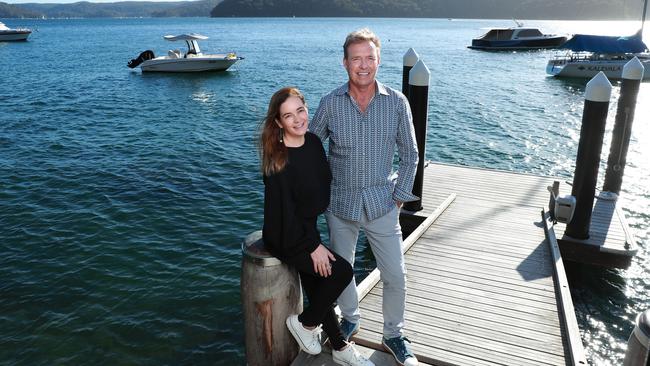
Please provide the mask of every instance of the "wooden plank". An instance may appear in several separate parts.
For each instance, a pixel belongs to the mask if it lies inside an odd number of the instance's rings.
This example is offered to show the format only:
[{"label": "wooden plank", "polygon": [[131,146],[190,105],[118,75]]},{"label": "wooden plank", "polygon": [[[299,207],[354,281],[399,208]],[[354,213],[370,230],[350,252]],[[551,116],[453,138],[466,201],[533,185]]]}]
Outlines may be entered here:
[{"label": "wooden plank", "polygon": [[567,281],[559,246],[549,217],[542,208],[541,213],[542,219],[545,223],[544,227],[548,240],[551,251],[554,257],[555,269],[554,275],[557,286],[560,314],[563,320],[563,325],[567,334],[568,342],[568,352],[570,356],[571,365],[587,365],[582,342],[576,320],[569,285]]},{"label": "wooden plank", "polygon": [[475,284],[482,288],[505,291],[505,290],[532,296],[537,296],[539,300],[543,300],[544,298],[555,299],[554,290],[552,285],[546,285],[528,284],[523,281],[517,281],[500,278],[487,278],[479,273],[474,273],[468,272],[466,268],[444,265],[444,263],[438,263],[437,268],[428,268],[407,263],[407,270],[416,276],[418,272],[424,277],[438,276],[438,280],[442,280],[451,283],[460,281],[464,283],[470,283]]},{"label": "wooden plank", "polygon": [[[443,271],[432,276],[420,276],[419,278],[423,278],[426,284],[434,281],[451,286],[455,286],[458,288],[465,288],[483,291],[489,293],[493,296],[495,294],[506,294],[513,298],[520,298],[533,300],[542,303],[555,305],[555,297],[548,293],[541,294],[528,291],[524,288],[518,291],[514,291],[510,289],[488,283],[488,284],[471,281],[472,278],[465,278],[458,276],[453,276],[445,275],[444,271]],[[411,268],[409,271],[410,275],[408,276],[409,282],[418,280],[415,270]],[[427,274],[430,272],[422,272]]]},{"label": "wooden plank", "polygon": [[[410,345],[412,350],[416,355],[420,364],[424,362],[430,363],[439,366],[456,366],[461,365],[484,366],[503,365],[503,363],[488,362],[479,358],[469,357],[461,353],[455,352],[449,348],[450,342],[442,342],[431,346],[424,346],[418,343],[414,343]],[[351,339],[357,343],[372,348],[382,348],[381,342],[382,334],[378,332],[362,327],[358,334]]]},{"label": "wooden plank", "polygon": [[[465,335],[459,336],[449,332],[449,338],[431,334],[431,329],[414,329],[408,328],[408,333],[413,341],[411,347],[417,358],[429,363],[437,364],[436,353],[438,347],[452,352],[470,357],[475,360],[481,360],[500,365],[557,365],[565,363],[563,358],[552,354],[537,353],[541,357],[531,357],[527,350],[518,349],[515,347],[508,349],[501,344],[500,348],[496,342],[489,342],[477,337],[466,339]],[[355,337],[356,342],[375,348],[381,338],[374,338],[371,334],[359,332],[362,337]],[[382,330],[381,324],[377,322],[369,322],[361,328],[380,335]],[[473,363],[466,363],[466,365],[473,365]]]},{"label": "wooden plank", "polygon": [[[478,331],[489,333],[512,335],[523,340],[532,340],[531,344],[537,344],[537,342],[550,342],[554,341],[562,345],[562,340],[561,333],[557,331],[557,327],[553,328],[553,332],[539,332],[537,328],[530,327],[530,323],[513,321],[505,322],[499,322],[486,315],[491,314],[489,310],[484,312],[485,315],[476,317],[461,313],[451,313],[434,305],[424,301],[414,296],[409,296],[407,310],[407,327],[411,328],[419,326],[429,326],[433,327],[440,326],[446,329],[453,330],[463,333],[465,329],[469,328],[473,332]],[[373,294],[369,294],[374,298],[369,298],[370,301],[364,302],[361,308],[364,311],[373,311],[381,314],[381,299]],[[365,314],[363,317],[365,323]]]},{"label": "wooden plank", "polygon": [[[409,296],[426,298],[429,297],[439,297],[451,300],[455,299],[459,301],[471,301],[475,303],[479,306],[493,306],[505,308],[515,312],[520,312],[538,314],[546,314],[550,316],[557,313],[556,303],[548,302],[544,302],[536,301],[527,297],[519,296],[513,296],[509,293],[495,292],[474,289],[463,286],[453,286],[442,283],[437,283],[436,278],[428,279],[422,279],[416,278],[409,281]],[[382,284],[378,284],[376,289],[383,289]]]},{"label": "wooden plank", "polygon": [[[408,308],[411,312],[411,308],[426,311],[435,307],[439,310],[447,312],[451,316],[465,316],[480,319],[489,316],[491,321],[496,323],[507,324],[522,327],[533,327],[541,333],[554,334],[559,334],[559,323],[557,319],[557,313],[553,318],[539,313],[525,313],[509,311],[503,308],[499,309],[494,307],[490,308],[484,305],[479,305],[466,300],[466,302],[450,300],[443,297],[428,294],[420,296],[411,296],[407,298]],[[369,303],[363,302],[363,308],[371,307],[371,303],[376,305],[379,310],[381,307],[381,299],[382,293],[372,291],[367,295]],[[422,304],[427,305],[421,308]]]},{"label": "wooden plank", "polygon": [[[548,263],[541,262],[535,258],[509,258],[505,256],[495,256],[488,253],[482,253],[478,257],[476,251],[470,250],[446,250],[435,247],[427,250],[415,250],[411,253],[409,258],[439,262],[440,261],[445,261],[449,263],[460,262],[459,265],[466,264],[462,267],[472,266],[473,268],[482,269],[488,272],[507,278],[515,278],[519,280],[527,273],[533,275],[541,280],[545,277],[551,277],[552,271]],[[532,279],[533,284],[538,280]]]}]

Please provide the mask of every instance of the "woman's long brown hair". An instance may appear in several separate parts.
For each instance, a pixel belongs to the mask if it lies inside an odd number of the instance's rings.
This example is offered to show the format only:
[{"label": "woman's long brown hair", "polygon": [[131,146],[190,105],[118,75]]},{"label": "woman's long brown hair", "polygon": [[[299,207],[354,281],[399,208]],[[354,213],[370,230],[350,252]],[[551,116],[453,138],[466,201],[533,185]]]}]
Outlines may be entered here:
[{"label": "woman's long brown hair", "polygon": [[259,142],[259,146],[261,155],[261,166],[263,174],[267,176],[277,173],[283,170],[287,163],[288,157],[288,151],[284,143],[280,141],[281,130],[277,123],[280,121],[280,107],[289,97],[294,96],[300,98],[302,102],[306,105],[303,94],[296,88],[292,87],[285,87],[274,93],[270,100],[266,116],[262,122]]}]

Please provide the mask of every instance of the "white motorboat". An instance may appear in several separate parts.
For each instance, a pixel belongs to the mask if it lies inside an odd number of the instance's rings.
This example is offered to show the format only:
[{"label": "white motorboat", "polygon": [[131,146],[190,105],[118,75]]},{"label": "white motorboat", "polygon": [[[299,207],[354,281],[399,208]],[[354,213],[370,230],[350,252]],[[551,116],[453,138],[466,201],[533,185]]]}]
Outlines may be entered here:
[{"label": "white motorboat", "polygon": [[562,55],[557,55],[547,62],[546,73],[558,77],[591,78],[601,71],[611,80],[621,79],[624,65],[636,56],[646,69],[643,79],[650,80],[650,54],[646,45],[642,42],[640,32],[630,37],[586,35],[576,35],[562,46],[567,52]]},{"label": "white motorboat", "polygon": [[167,55],[155,57],[153,51],[149,50],[142,52],[137,58],[133,59],[128,63],[128,67],[133,68],[140,66],[142,72],[192,72],[215,71],[224,71],[243,58],[238,56],[234,53],[218,54],[203,54],[200,49],[197,41],[208,39],[208,37],[198,34],[191,33],[173,36],[169,35],[164,36],[164,39],[170,41],[185,41],[188,48],[184,54],[179,50],[169,50]]},{"label": "white motorboat", "polygon": [[602,71],[610,79],[622,79],[622,73],[624,65],[636,56],[645,68],[643,80],[650,80],[650,54],[648,48],[642,40],[643,29],[646,13],[648,0],[644,0],[641,28],[635,35],[625,37],[613,36],[585,35],[579,34],[574,36],[559,48],[568,50],[566,54],[554,56],[547,64],[546,69],[547,74],[559,77],[592,78]]},{"label": "white motorboat", "polygon": [[4,23],[0,22],[0,42],[5,41],[26,41],[32,31],[26,28],[20,28],[12,29],[7,27]]}]

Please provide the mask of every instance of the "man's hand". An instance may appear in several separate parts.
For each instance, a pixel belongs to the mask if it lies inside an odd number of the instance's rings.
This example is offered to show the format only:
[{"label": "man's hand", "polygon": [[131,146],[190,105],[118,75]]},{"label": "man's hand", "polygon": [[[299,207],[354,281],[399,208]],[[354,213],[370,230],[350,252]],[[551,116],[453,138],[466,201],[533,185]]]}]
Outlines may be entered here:
[{"label": "man's hand", "polygon": [[336,261],[335,257],[324,245],[320,244],[310,255],[314,267],[314,271],[324,277],[328,277],[331,273],[331,266],[330,261],[332,262]]},{"label": "man's hand", "polygon": [[395,201],[397,208],[400,209],[402,207],[403,203],[404,202],[399,201]]}]

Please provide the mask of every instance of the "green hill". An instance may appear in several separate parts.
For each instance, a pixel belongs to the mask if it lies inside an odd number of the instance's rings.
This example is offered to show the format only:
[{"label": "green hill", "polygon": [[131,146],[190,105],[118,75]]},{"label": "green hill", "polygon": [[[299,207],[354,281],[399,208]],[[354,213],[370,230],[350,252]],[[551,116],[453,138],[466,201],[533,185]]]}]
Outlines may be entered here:
[{"label": "green hill", "polygon": [[199,1],[172,1],[168,2],[158,1],[125,1],[110,3],[95,3],[84,1],[73,3],[58,4],[44,3],[33,3],[15,4],[14,7],[27,11],[44,15],[49,18],[92,18],[115,17],[206,17],[210,15],[210,10],[221,0],[201,0]]},{"label": "green hill", "polygon": [[315,0],[224,0],[212,10],[211,17],[230,17],[234,16],[247,17],[289,17],[293,16],[304,17],[415,17],[446,18],[482,18],[505,19],[511,18],[526,19],[576,19],[593,20],[640,19],[643,5],[642,0],[576,0],[572,1],[560,0],[440,0],[335,0],[328,1]]},{"label": "green hill", "polygon": [[0,18],[40,18],[43,14],[41,13],[22,8],[18,6],[1,2],[0,3]]}]

